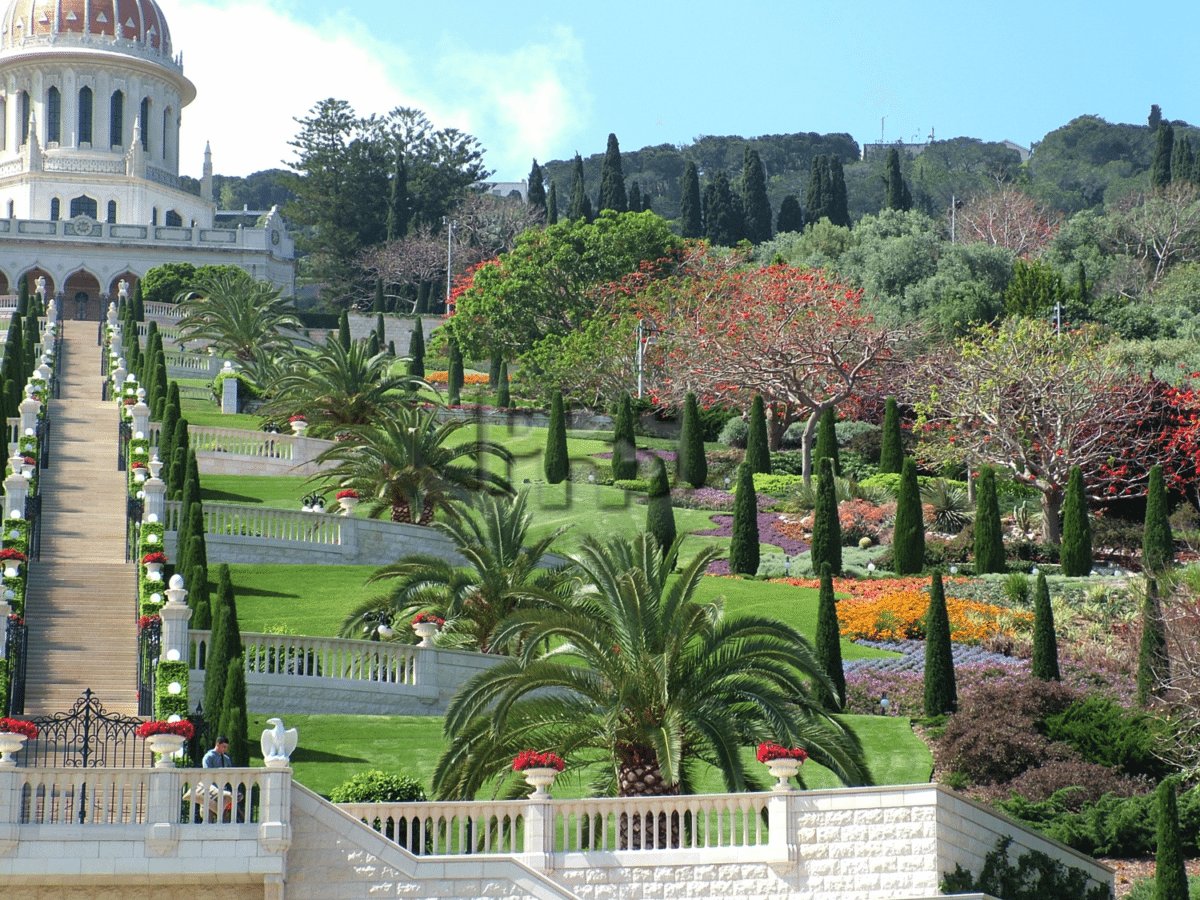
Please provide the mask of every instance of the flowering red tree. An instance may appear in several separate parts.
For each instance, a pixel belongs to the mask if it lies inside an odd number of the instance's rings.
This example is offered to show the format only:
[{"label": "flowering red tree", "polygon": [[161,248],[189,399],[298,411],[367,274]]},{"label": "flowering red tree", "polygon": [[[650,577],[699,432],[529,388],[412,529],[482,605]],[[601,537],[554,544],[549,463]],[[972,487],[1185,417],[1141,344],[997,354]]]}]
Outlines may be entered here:
[{"label": "flowering red tree", "polygon": [[973,198],[957,214],[956,238],[964,243],[985,242],[1010,249],[1020,257],[1027,259],[1035,255],[1052,240],[1058,229],[1058,216],[1011,185],[1001,185],[993,193]]},{"label": "flowering red tree", "polygon": [[666,281],[653,284],[640,298],[641,307],[658,329],[656,353],[661,375],[656,394],[660,402],[680,403],[690,390],[703,401],[748,405],[755,393],[761,394],[768,409],[770,446],[775,450],[786,427],[807,417],[802,443],[804,478],[811,476],[811,445],[821,413],[849,398],[862,381],[881,367],[905,335],[879,327],[860,309],[861,293],[818,271],[807,271],[784,265],[755,270],[707,256],[692,259],[686,270]]}]

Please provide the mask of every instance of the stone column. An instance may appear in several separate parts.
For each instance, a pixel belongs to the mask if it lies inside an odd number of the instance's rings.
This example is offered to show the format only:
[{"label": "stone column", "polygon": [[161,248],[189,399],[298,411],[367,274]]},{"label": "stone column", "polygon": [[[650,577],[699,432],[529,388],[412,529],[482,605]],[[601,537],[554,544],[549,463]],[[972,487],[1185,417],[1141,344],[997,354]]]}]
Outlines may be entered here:
[{"label": "stone column", "polygon": [[551,855],[554,851],[554,823],[555,815],[553,807],[549,801],[531,801],[526,804],[525,813],[525,852],[522,857],[524,863],[539,872],[547,872],[550,868]]},{"label": "stone column", "polygon": [[146,816],[147,821],[146,836],[147,849],[161,855],[176,849],[179,839],[181,805],[180,801],[183,791],[183,773],[177,767],[152,769],[149,773],[149,791]]},{"label": "stone column", "polygon": [[37,418],[41,408],[41,403],[28,397],[19,404],[20,424],[20,434],[25,435],[35,433],[37,425]]},{"label": "stone column", "polygon": [[5,519],[11,518],[14,511],[18,513],[23,519],[25,510],[25,501],[28,494],[29,486],[29,481],[17,472],[4,479],[5,494],[4,499],[4,515]]},{"label": "stone column", "polygon": [[159,613],[162,621],[161,650],[160,660],[165,661],[188,660],[188,623],[193,611],[186,605],[186,592],[182,576],[175,574],[170,580],[170,585],[165,592],[168,600]]},{"label": "stone column", "polygon": [[131,407],[134,437],[138,437],[149,438],[149,421],[150,411],[148,406],[144,401],[141,390],[139,394],[138,402]]},{"label": "stone column", "polygon": [[6,633],[8,616],[12,614],[12,606],[4,599],[2,594],[0,594],[0,659],[6,658]]},{"label": "stone column", "polygon": [[771,867],[781,871],[790,870],[798,862],[798,847],[794,827],[794,805],[802,795],[800,792],[780,792],[771,794],[767,802],[769,838],[768,845],[772,849],[771,860]]},{"label": "stone column", "polygon": [[226,376],[222,382],[222,389],[221,410],[223,414],[236,414],[238,410],[238,394],[239,380],[234,375],[234,371],[230,362],[226,361],[221,374]]},{"label": "stone column", "polygon": [[163,480],[153,475],[142,484],[141,488],[145,496],[144,501],[142,522],[165,522],[165,498],[167,486]]},{"label": "stone column", "polygon": [[258,841],[261,847],[266,851],[272,853],[283,853],[289,849],[292,839],[292,829],[290,824],[292,773],[291,769],[271,769],[262,771],[259,776],[261,787],[259,814],[260,818]]}]

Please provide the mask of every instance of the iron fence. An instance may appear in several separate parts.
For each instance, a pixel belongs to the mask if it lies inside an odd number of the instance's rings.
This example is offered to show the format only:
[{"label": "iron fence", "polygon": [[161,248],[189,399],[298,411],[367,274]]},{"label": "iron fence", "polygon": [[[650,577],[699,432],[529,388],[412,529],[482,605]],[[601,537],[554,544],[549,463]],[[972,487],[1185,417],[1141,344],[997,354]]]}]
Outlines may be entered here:
[{"label": "iron fence", "polygon": [[139,631],[138,716],[153,717],[156,691],[156,667],[161,654],[161,619],[153,617]]},{"label": "iron fence", "polygon": [[18,764],[27,767],[80,768],[122,767],[151,767],[154,762],[153,755],[135,732],[143,719],[108,712],[88,688],[70,711],[28,719],[38,727],[38,738],[26,742],[17,756]]},{"label": "iron fence", "polygon": [[5,655],[7,659],[9,684],[5,715],[20,715],[24,712],[25,690],[25,679],[28,637],[28,628],[18,616],[9,616],[5,632]]}]

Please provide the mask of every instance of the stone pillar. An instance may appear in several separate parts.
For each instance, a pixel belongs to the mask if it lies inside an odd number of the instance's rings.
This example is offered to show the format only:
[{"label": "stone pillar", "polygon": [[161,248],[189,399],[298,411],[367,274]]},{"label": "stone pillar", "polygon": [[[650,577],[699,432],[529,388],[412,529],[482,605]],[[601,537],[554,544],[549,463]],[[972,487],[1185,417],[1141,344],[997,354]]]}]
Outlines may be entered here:
[{"label": "stone pillar", "polygon": [[22,808],[22,782],[27,770],[17,768],[0,769],[0,854],[8,854],[17,848],[20,838],[20,827]]},{"label": "stone pillar", "polygon": [[161,855],[173,851],[179,842],[180,801],[183,791],[183,773],[177,767],[152,769],[149,773],[149,792],[146,816],[147,823],[146,838],[147,849]]},{"label": "stone pillar", "polygon": [[555,813],[550,801],[531,801],[526,804],[525,813],[525,852],[522,856],[524,863],[539,872],[547,872],[550,868],[551,855],[554,851],[554,825]]},{"label": "stone pillar", "polygon": [[161,650],[160,660],[165,661],[188,660],[188,623],[193,611],[186,605],[186,592],[182,576],[175,574],[170,580],[170,585],[166,591],[167,601],[159,613],[162,621]]},{"label": "stone pillar", "polygon": [[138,402],[131,407],[134,437],[149,437],[149,421],[150,411],[148,406],[144,401],[139,390],[139,397]]},{"label": "stone pillar", "polygon": [[239,380],[234,376],[234,371],[230,362],[226,361],[221,374],[227,375],[222,382],[222,389],[221,410],[223,414],[236,414],[238,410],[238,394]]},{"label": "stone pillar", "polygon": [[260,818],[258,841],[261,847],[269,853],[283,853],[289,849],[292,839],[292,829],[290,824],[292,773],[291,769],[271,769],[262,771],[259,776],[261,788],[259,814]]},{"label": "stone pillar", "polygon": [[141,486],[144,494],[143,515],[142,519],[143,523],[150,522],[165,522],[165,498],[167,487],[164,481],[156,476],[151,476]]},{"label": "stone pillar", "polygon": [[798,860],[798,847],[794,830],[794,805],[803,795],[799,792],[780,792],[771,794],[767,802],[769,838],[768,845],[771,849],[771,867],[781,871],[789,870],[795,866]]},{"label": "stone pillar", "polygon": [[41,408],[41,403],[28,397],[19,404],[20,424],[20,434],[25,435],[35,433],[37,425],[37,418]]},{"label": "stone pillar", "polygon": [[0,659],[6,658],[6,633],[8,616],[12,614],[12,607],[5,598],[0,593]]},{"label": "stone pillar", "polygon": [[29,482],[18,471],[7,477],[4,482],[5,493],[4,500],[4,515],[5,519],[11,518],[14,511],[18,513],[23,519],[25,510],[25,502],[29,488]]}]

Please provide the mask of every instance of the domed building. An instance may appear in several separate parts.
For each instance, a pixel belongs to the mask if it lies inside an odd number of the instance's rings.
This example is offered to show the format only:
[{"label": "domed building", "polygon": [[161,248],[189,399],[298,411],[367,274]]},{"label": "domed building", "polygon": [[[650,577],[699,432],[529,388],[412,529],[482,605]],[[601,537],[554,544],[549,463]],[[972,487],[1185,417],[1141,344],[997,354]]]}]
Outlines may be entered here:
[{"label": "domed building", "polygon": [[182,57],[175,54],[167,21],[155,0],[11,0],[0,22],[0,294],[14,293],[21,276],[45,277],[48,290],[69,301],[65,311],[86,310],[89,318],[98,318],[105,300],[116,297],[121,280],[131,284],[160,263],[233,264],[291,294],[294,284],[294,246],[276,209],[261,212],[252,227],[217,227],[218,212],[213,201],[211,155],[206,152],[200,196],[180,188],[179,132],[183,108],[196,97],[196,88],[183,72]]}]

